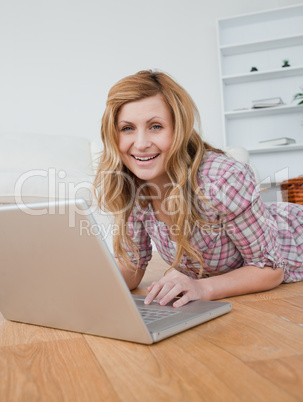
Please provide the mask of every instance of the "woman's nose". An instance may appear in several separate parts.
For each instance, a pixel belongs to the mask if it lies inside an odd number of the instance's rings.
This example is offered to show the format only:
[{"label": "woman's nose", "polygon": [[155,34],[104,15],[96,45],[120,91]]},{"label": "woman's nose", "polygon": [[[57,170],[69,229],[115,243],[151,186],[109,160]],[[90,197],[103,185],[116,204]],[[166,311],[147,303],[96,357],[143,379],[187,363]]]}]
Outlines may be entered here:
[{"label": "woman's nose", "polygon": [[151,146],[151,142],[148,136],[145,132],[141,131],[138,131],[135,142],[135,146],[139,151],[143,151]]}]

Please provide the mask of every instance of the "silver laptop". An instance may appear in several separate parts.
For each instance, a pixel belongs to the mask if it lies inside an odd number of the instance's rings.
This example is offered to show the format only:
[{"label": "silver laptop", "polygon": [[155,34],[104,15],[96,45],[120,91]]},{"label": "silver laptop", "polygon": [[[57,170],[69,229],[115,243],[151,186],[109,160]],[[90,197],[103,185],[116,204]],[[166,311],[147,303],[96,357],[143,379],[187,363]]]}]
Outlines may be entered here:
[{"label": "silver laptop", "polygon": [[0,310],[6,319],[26,323],[96,335],[147,344],[151,344],[231,311],[231,303],[211,301],[194,301],[180,308],[175,308],[171,305],[161,306],[154,302],[149,305],[144,305],[144,297],[131,294],[109,250],[96,229],[97,225],[90,209],[84,199],[73,200],[51,201],[28,204],[24,207],[14,205],[0,206]]}]

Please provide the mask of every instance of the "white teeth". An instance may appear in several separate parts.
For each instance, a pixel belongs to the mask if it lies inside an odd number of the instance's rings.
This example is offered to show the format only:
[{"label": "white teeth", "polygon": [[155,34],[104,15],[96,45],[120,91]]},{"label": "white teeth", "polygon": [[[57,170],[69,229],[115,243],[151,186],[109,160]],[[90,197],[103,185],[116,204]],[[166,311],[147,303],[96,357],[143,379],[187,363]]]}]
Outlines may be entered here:
[{"label": "white teeth", "polygon": [[141,161],[147,161],[151,159],[153,159],[157,156],[159,155],[154,155],[156,156],[148,157],[140,157],[134,156],[135,159]]}]

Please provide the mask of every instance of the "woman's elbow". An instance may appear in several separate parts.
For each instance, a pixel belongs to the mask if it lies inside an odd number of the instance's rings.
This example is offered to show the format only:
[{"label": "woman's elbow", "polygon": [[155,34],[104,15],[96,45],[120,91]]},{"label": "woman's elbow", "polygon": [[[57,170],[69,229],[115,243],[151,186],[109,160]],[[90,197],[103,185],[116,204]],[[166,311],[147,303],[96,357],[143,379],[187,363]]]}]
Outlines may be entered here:
[{"label": "woman's elbow", "polygon": [[284,277],[284,273],[283,269],[279,268],[273,269],[274,268],[269,268],[273,271],[272,274],[272,288],[274,288],[280,285],[283,281]]}]

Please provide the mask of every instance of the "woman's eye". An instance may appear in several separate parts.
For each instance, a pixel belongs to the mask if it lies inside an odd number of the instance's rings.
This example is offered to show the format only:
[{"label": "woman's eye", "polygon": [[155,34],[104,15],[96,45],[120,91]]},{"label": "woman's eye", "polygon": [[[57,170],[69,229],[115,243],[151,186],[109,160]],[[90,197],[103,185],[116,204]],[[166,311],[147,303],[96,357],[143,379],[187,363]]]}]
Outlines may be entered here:
[{"label": "woman's eye", "polygon": [[162,126],[157,124],[156,124],[152,126],[153,131],[154,130],[158,130],[162,128]]},{"label": "woman's eye", "polygon": [[132,129],[132,127],[128,126],[124,127],[123,127],[121,131],[131,131]]}]

